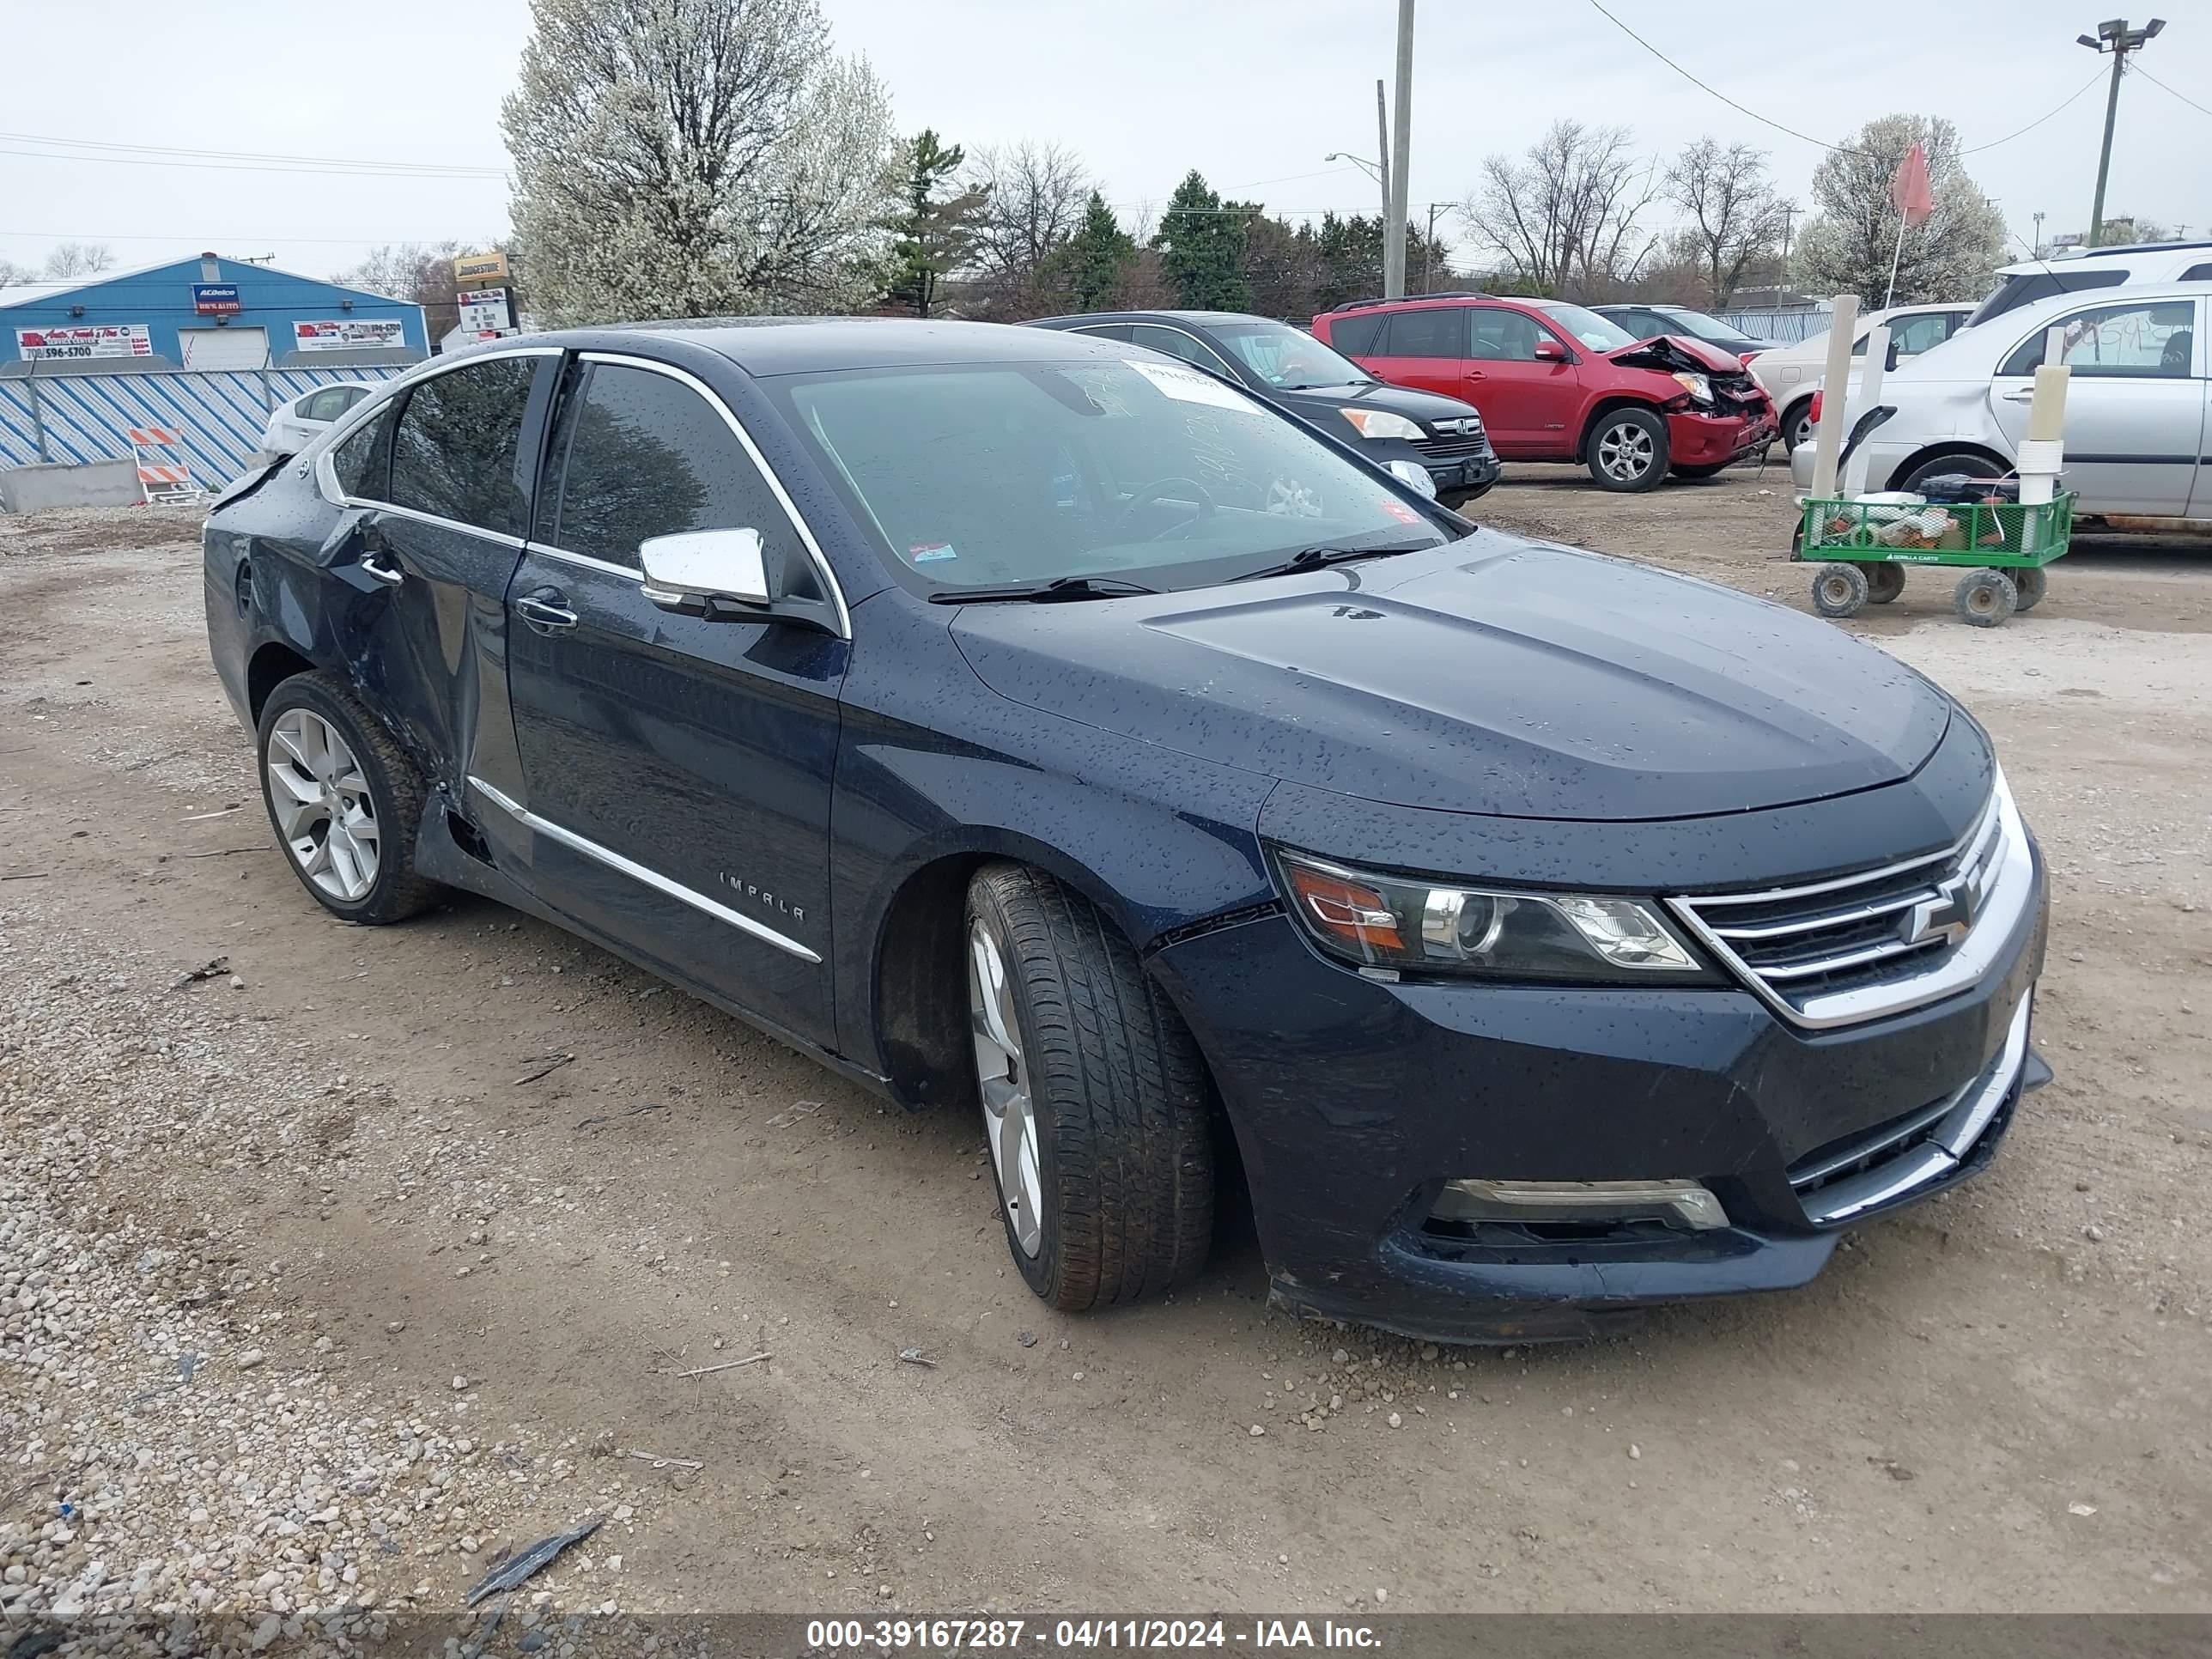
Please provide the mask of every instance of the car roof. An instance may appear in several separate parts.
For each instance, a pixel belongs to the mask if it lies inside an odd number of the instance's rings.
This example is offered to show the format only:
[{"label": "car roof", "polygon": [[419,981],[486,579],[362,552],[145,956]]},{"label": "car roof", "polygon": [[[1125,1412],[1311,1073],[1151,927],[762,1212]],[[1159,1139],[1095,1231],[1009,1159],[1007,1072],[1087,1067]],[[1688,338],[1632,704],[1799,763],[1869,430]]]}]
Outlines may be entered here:
[{"label": "car roof", "polygon": [[2075,268],[2124,258],[2141,259],[2143,255],[2166,253],[2179,254],[2212,249],[2212,240],[2125,244],[2096,248],[2059,257],[2030,259],[1999,267],[1997,274],[2002,276],[2038,274],[2047,270],[2055,274]]},{"label": "car roof", "polygon": [[1209,310],[1162,308],[1077,313],[1032,319],[1028,325],[1066,328],[1081,325],[1112,322],[1165,322],[1204,326],[1233,324],[1264,323],[1291,327],[1260,314]]},{"label": "car roof", "polygon": [[1922,364],[1930,364],[1930,378],[1943,378],[1932,366],[1940,363],[1957,363],[1978,350],[1994,361],[2055,318],[2078,309],[2137,305],[2173,300],[2194,300],[2212,295],[2212,280],[2185,283],[2148,283],[2068,291],[2048,296],[1998,314],[1977,325],[1960,329],[1941,345],[1916,358],[1898,373],[1917,372]]},{"label": "car roof", "polygon": [[904,366],[1082,360],[1120,361],[1131,348],[1127,344],[998,323],[853,317],[849,318],[736,318],[685,320],[556,331],[525,337],[532,346],[608,350],[638,343],[641,336],[679,342],[722,356],[755,377]]}]

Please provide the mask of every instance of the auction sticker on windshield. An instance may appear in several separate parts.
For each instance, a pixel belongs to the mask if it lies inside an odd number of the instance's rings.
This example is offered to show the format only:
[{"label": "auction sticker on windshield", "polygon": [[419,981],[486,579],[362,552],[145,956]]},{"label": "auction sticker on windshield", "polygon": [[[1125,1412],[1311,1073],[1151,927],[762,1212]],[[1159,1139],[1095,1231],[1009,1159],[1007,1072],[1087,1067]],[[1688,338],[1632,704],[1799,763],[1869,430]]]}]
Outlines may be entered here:
[{"label": "auction sticker on windshield", "polygon": [[1199,370],[1166,363],[1125,360],[1127,365],[1142,374],[1165,395],[1176,400],[1248,413],[1260,413],[1257,406],[1243,394]]}]

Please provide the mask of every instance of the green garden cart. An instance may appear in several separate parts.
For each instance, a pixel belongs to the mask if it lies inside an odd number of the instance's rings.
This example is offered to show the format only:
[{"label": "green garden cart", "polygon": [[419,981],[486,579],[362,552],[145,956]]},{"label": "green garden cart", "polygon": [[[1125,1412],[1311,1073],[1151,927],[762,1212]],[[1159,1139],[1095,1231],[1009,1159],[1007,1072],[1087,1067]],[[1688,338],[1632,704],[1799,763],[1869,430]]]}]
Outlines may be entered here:
[{"label": "green garden cart", "polygon": [[1814,608],[1826,617],[1849,617],[1868,604],[1889,604],[1903,592],[1907,565],[1960,567],[1965,571],[1954,589],[1954,609],[1961,620],[1977,627],[1998,627],[2017,611],[2031,611],[2045,595],[2045,567],[2069,550],[2075,495],[2063,491],[2048,503],[2030,505],[1998,501],[1916,501],[1881,495],[1855,500],[1804,498],[1792,544],[1793,560],[1820,564],[1811,586]]}]

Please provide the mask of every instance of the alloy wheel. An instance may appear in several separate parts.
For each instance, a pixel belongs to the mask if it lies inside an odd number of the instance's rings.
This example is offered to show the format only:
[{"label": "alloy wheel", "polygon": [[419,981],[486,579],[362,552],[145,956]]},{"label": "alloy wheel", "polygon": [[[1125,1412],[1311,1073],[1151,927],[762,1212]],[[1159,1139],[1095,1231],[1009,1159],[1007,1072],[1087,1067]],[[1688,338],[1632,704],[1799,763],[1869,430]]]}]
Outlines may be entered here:
[{"label": "alloy wheel", "polygon": [[988,1135],[1001,1199],[1014,1240],[1025,1255],[1036,1257],[1042,1245],[1042,1184],[1034,1100],[1006,967],[995,935],[980,918],[971,921],[969,975],[974,1046]]},{"label": "alloy wheel", "polygon": [[380,866],[380,832],[367,775],[339,729],[309,708],[294,708],[283,714],[271,728],[265,762],[277,828],[301,873],[320,890],[347,904],[363,900],[375,883]]},{"label": "alloy wheel", "polygon": [[1621,422],[1607,428],[1600,436],[1598,447],[1599,465],[1607,476],[1622,483],[1632,483],[1644,477],[1656,460],[1655,447],[1650,434],[1642,427],[1632,422]]}]

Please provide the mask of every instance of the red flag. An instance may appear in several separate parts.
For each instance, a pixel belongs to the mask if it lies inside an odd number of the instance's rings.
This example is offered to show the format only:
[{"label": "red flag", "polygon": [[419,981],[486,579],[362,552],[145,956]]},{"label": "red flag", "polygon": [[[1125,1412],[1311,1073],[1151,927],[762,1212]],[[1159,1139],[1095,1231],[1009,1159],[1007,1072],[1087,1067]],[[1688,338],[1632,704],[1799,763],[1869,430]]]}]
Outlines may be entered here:
[{"label": "red flag", "polygon": [[1907,228],[1924,222],[1932,216],[1934,199],[1925,154],[1922,144],[1916,142],[1900,163],[1893,178],[1891,187],[1892,201],[1902,216],[1903,225]]}]

